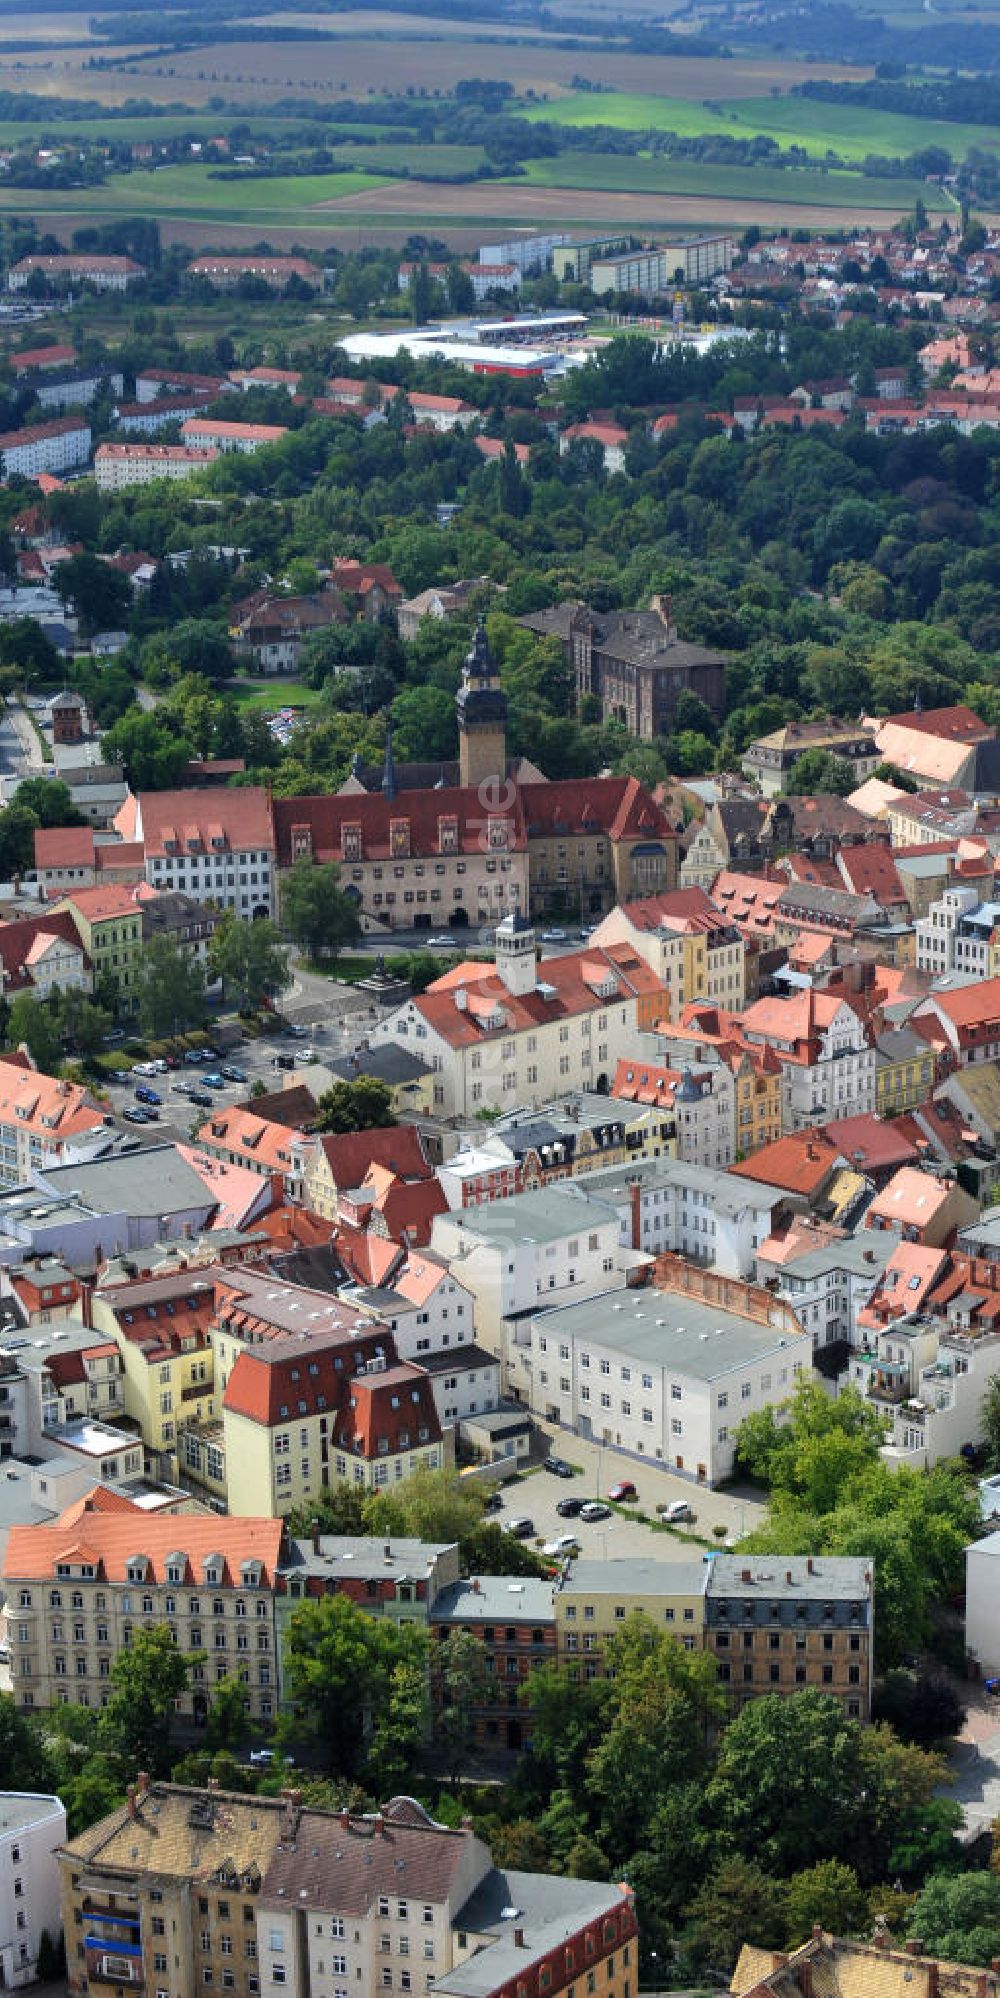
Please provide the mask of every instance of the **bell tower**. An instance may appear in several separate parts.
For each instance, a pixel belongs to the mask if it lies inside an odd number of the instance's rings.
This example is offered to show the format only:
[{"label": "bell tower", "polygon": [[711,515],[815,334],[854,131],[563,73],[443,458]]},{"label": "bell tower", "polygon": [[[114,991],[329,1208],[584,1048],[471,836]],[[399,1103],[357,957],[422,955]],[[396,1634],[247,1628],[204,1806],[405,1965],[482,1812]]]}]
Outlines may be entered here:
[{"label": "bell tower", "polygon": [[462,681],[456,700],[459,735],[459,783],[464,787],[476,786],[491,780],[502,780],[506,771],[506,736],[507,702],[500,683],[499,668],[489,646],[484,621],[479,618],[472,646],[464,662]]},{"label": "bell tower", "polygon": [[531,922],[519,912],[512,912],[497,925],[495,935],[495,964],[497,973],[512,996],[524,997],[535,991],[537,971],[535,933]]}]

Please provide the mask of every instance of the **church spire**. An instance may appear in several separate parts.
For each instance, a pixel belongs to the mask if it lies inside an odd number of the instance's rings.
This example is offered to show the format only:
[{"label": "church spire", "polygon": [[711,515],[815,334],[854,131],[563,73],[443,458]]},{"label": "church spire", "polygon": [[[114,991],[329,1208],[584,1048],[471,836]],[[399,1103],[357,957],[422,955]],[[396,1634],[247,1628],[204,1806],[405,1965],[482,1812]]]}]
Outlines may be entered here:
[{"label": "church spire", "polygon": [[390,800],[396,798],[397,786],[393,752],[393,725],[391,711],[387,716],[383,775],[381,788],[383,796]]}]

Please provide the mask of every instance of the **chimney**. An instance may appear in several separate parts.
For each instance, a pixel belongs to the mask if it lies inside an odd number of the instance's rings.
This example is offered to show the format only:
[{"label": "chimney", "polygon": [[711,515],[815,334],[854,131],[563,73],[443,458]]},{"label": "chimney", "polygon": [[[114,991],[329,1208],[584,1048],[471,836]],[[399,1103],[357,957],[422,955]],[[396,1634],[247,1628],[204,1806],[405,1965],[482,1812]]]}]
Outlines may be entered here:
[{"label": "chimney", "polygon": [[990,1964],[990,1970],[994,1976],[1000,1976],[1000,1958],[992,1958]]},{"label": "chimney", "polygon": [[350,1810],[346,1807],[342,1807],[339,1814],[339,1821],[342,1828],[349,1829],[351,1821]]},{"label": "chimney", "polygon": [[481,1584],[479,1578],[474,1578],[471,1584],[472,1592],[478,1594],[482,1593],[481,1588]]},{"label": "chimney", "polygon": [[136,1792],[133,1784],[127,1787],[126,1797],[127,1807],[129,1815],[132,1819],[138,1819],[138,1814],[136,1800]]},{"label": "chimney", "polygon": [[807,1573],[812,1576],[815,1572],[814,1562],[813,1557],[807,1557]]},{"label": "chimney", "polygon": [[638,1181],[632,1181],[629,1186],[631,1229],[631,1248],[638,1252],[641,1248],[641,1209],[642,1205],[641,1186]]},{"label": "chimney", "polygon": [[381,1811],[375,1813],[373,1822],[375,1834],[380,1835],[384,1833],[385,1825],[384,1817]]},{"label": "chimney", "polygon": [[148,1772],[140,1770],[137,1776],[137,1795],[141,1798],[147,1793],[150,1787],[150,1778]]},{"label": "chimney", "polygon": [[793,1571],[789,1569],[786,1572],[786,1586],[793,1586]]},{"label": "chimney", "polygon": [[752,1571],[748,1568],[744,1568],[741,1575],[741,1579],[744,1584],[750,1584],[752,1581]]},{"label": "chimney", "polygon": [[888,1949],[889,1939],[888,1934],[884,1926],[877,1926],[873,1934],[873,1946],[878,1949],[883,1950]]},{"label": "chimney", "polygon": [[525,1948],[525,1933],[523,1928],[515,1928],[514,1933],[514,1942],[516,1947],[521,1948]]},{"label": "chimney", "polygon": [[925,1998],[938,1998],[939,1980],[939,1963],[935,1959],[928,1961],[926,1968],[927,1973]]},{"label": "chimney", "polygon": [[320,1521],[316,1516],[310,1522],[311,1541],[314,1554],[319,1555],[321,1548]]},{"label": "chimney", "polygon": [[384,1543],[384,1559],[391,1559],[392,1556],[391,1543]]}]

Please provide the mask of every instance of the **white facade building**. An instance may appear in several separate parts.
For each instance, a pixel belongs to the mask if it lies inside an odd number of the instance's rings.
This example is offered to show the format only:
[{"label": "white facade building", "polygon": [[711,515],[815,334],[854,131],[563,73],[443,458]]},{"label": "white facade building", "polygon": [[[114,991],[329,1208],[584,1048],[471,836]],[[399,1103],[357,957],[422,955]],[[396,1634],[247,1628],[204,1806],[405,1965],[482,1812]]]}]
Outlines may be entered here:
[{"label": "white facade building", "polygon": [[966,1615],[965,1638],[967,1655],[978,1666],[983,1678],[1000,1674],[1000,1529],[966,1547]]},{"label": "white facade building", "polygon": [[43,472],[56,475],[86,464],[90,456],[92,437],[90,425],[72,417],[24,427],[19,430],[0,434],[0,460],[4,480],[16,474],[31,478]]},{"label": "white facade building", "polygon": [[56,1852],[66,1839],[66,1813],[59,1798],[51,1795],[7,1792],[0,1793],[0,1987],[21,1987],[36,1981],[39,1943],[44,1930],[55,1946],[61,1933],[60,1891]]},{"label": "white facade building", "polygon": [[382,1322],[392,1334],[399,1359],[422,1365],[430,1373],[438,1416],[442,1426],[454,1426],[468,1417],[494,1411],[499,1406],[501,1368],[499,1358],[476,1344],[475,1301],[472,1291],[459,1281],[443,1259],[424,1251],[411,1255],[401,1269],[381,1287],[348,1286],[340,1293],[355,1307]]},{"label": "white facade building", "polygon": [[94,463],[96,484],[100,491],[115,491],[165,480],[184,480],[207,468],[219,455],[215,447],[203,447],[146,443],[104,443],[98,447]]},{"label": "white facade building", "polygon": [[856,1347],[863,1337],[858,1328],[858,1315],[868,1304],[900,1239],[894,1231],[865,1231],[854,1238],[849,1237],[812,1248],[785,1261],[769,1262],[762,1255],[758,1260],[758,1281],[774,1280],[775,1294],[790,1303],[812,1340],[814,1350],[843,1340]]},{"label": "white facade building", "polygon": [[706,1296],[655,1288],[601,1295],[532,1317],[526,1398],[537,1414],[578,1434],[713,1486],[733,1472],[737,1429],[749,1414],[787,1399],[797,1378],[811,1368],[811,1346],[789,1306],[745,1286],[745,1297],[763,1317],[749,1317]]},{"label": "white facade building", "polygon": [[715,1269],[720,1275],[744,1279],[753,1277],[758,1250],[773,1230],[777,1216],[792,1205],[785,1190],[702,1165],[679,1160],[653,1159],[619,1167],[600,1168],[586,1176],[587,1195],[614,1208],[619,1220],[619,1243],[648,1259],[667,1252]]}]

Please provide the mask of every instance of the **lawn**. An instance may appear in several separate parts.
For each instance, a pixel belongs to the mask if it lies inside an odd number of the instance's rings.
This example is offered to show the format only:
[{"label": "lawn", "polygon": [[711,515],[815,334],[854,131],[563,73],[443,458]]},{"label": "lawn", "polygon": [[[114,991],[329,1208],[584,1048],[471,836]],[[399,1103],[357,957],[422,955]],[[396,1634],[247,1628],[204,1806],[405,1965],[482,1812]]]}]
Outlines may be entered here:
[{"label": "lawn", "polygon": [[751,169],[666,159],[571,153],[556,159],[528,162],[525,179],[537,186],[627,192],[645,195],[719,196],[738,201],[774,202],[783,206],[811,205],[854,210],[885,209],[900,214],[912,209],[919,196],[930,211],[953,213],[956,205],[945,191],[917,180],[868,177],[850,172],[755,167]]},{"label": "lawn", "polygon": [[67,117],[57,115],[48,103],[39,100],[38,116],[27,120],[0,120],[0,144],[14,144],[40,138],[52,140],[79,138],[105,143],[120,143],[168,141],[180,137],[203,141],[214,136],[228,135],[234,127],[244,127],[259,139],[292,137],[315,147],[359,139],[393,139],[399,147],[409,136],[392,125],[368,125],[349,121],[328,123],[304,118],[273,117],[256,106],[250,115],[231,110],[207,113],[202,110],[99,117]]},{"label": "lawn", "polygon": [[752,133],[774,138],[782,146],[793,143],[822,159],[829,148],[847,160],[862,160],[869,152],[902,158],[922,146],[943,146],[956,158],[963,158],[971,146],[1000,146],[1000,131],[995,127],[945,122],[804,98],[789,97],[727,100],[718,110],[678,98],[616,92],[601,93],[579,92],[546,106],[519,108],[526,119],[581,127],[602,125],[632,131],[672,131],[680,137],[720,134],[737,137]]},{"label": "lawn", "polygon": [[235,681],[228,684],[226,691],[238,706],[271,712],[275,712],[284,707],[313,707],[322,699],[321,692],[303,683],[276,680],[260,682]]},{"label": "lawn", "polygon": [[386,187],[386,180],[361,170],[300,177],[223,180],[212,176],[213,170],[199,162],[111,177],[104,186],[72,190],[3,189],[0,193],[0,212],[25,211],[34,215],[82,213],[96,217],[139,214],[156,219],[200,220],[216,223],[287,224],[322,221],[326,205],[374,187]]},{"label": "lawn", "polygon": [[353,168],[377,167],[390,173],[405,174],[410,173],[422,179],[474,173],[484,163],[485,153],[480,146],[444,143],[420,145],[397,138],[392,142],[377,143],[337,153],[336,158]]}]

